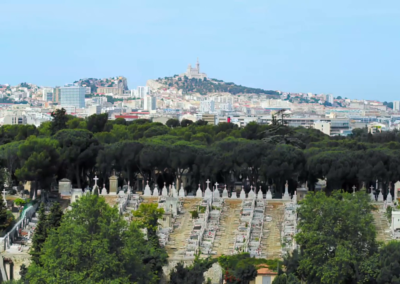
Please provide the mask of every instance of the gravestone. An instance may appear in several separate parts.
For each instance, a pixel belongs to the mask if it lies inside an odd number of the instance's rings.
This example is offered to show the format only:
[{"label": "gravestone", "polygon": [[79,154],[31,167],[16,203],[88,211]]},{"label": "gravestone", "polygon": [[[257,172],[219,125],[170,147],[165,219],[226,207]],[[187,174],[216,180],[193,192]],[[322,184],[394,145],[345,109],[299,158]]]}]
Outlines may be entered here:
[{"label": "gravestone", "polygon": [[225,187],[222,194],[222,198],[228,198],[229,197],[226,185],[225,186]]},{"label": "gravestone", "polygon": [[288,182],[286,182],[285,187],[285,191],[283,196],[283,200],[290,200],[289,190],[288,189]]},{"label": "gravestone", "polygon": [[240,193],[240,199],[246,199],[246,194],[244,190],[244,186],[242,186],[242,189]]},{"label": "gravestone", "polygon": [[264,198],[263,195],[262,189],[260,185],[260,188],[257,195],[257,199],[263,200],[262,199]]},{"label": "gravestone", "polygon": [[200,187],[200,183],[198,189],[196,192],[196,197],[201,198],[203,197],[202,191]]},{"label": "gravestone", "polygon": [[172,183],[171,193],[172,197],[177,198],[178,196],[177,190],[176,189],[174,183]]},{"label": "gravestone", "polygon": [[179,191],[179,197],[185,197],[185,193],[183,185],[183,183],[181,183],[181,187]]},{"label": "gravestone", "polygon": [[159,195],[159,193],[158,188],[156,183],[155,186],[153,190],[153,196],[158,197]]},{"label": "gravestone", "polygon": [[101,191],[101,195],[107,195],[108,193],[107,194],[107,190],[104,183],[103,186],[103,187]]},{"label": "gravestone", "polygon": [[392,196],[389,190],[387,197],[386,198],[387,203],[390,203],[390,205],[393,201]]},{"label": "gravestone", "polygon": [[148,182],[147,180],[147,185],[145,186],[144,195],[145,196],[151,196],[151,190],[149,184],[148,186]]},{"label": "gravestone", "polygon": [[71,202],[71,204],[77,201],[83,196],[83,192],[82,189],[78,188],[74,188],[72,191]]},{"label": "gravestone", "polygon": [[374,187],[372,185],[370,188],[370,198],[372,202],[373,202],[377,201],[375,199]]},{"label": "gravestone", "polygon": [[272,200],[272,197],[271,188],[269,185],[266,195],[266,199],[268,200]]},{"label": "gravestone", "polygon": [[207,183],[207,187],[205,191],[204,198],[211,198],[212,196],[212,192],[209,187],[209,185],[210,181],[208,180],[205,182]]},{"label": "gravestone", "polygon": [[61,196],[71,196],[72,192],[72,188],[71,181],[69,179],[65,178],[59,181],[59,192]]},{"label": "gravestone", "polygon": [[297,204],[297,191],[294,191],[294,196],[293,194],[292,202],[295,204]]},{"label": "gravestone", "polygon": [[382,192],[382,188],[379,192],[378,197],[378,202],[383,202],[384,200]]},{"label": "gravestone", "polygon": [[219,198],[220,197],[220,193],[218,187],[218,183],[215,183],[215,189],[213,193],[213,197],[215,198]]},{"label": "gravestone", "polygon": [[248,197],[249,199],[253,199],[257,196],[256,195],[253,190],[253,188],[251,185],[251,189],[249,193],[248,192]]},{"label": "gravestone", "polygon": [[167,197],[168,195],[168,191],[166,185],[166,183],[164,183],[164,187],[163,187],[161,196]]},{"label": "gravestone", "polygon": [[236,190],[233,190],[231,194],[231,199],[237,199],[237,194]]},{"label": "gravestone", "polygon": [[111,195],[115,195],[117,194],[118,184],[118,178],[115,174],[114,172],[114,175],[109,178],[109,185],[110,183],[109,194]]}]

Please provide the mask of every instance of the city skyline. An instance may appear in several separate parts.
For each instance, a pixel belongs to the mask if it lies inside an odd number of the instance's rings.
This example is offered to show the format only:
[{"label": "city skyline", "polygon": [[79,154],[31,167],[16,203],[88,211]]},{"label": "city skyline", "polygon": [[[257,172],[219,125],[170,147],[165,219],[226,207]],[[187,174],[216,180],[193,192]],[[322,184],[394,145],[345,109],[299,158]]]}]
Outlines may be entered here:
[{"label": "city skyline", "polygon": [[147,80],[183,73],[199,56],[203,71],[210,77],[246,86],[286,92],[323,93],[355,99],[374,99],[382,101],[398,100],[397,90],[400,86],[396,76],[400,58],[397,49],[399,42],[395,35],[400,24],[398,8],[400,4],[394,1],[386,1],[384,5],[376,3],[337,1],[333,4],[310,1],[299,3],[290,0],[286,3],[254,1],[222,1],[215,3],[208,1],[190,4],[179,1],[168,3],[157,1],[142,3],[117,1],[111,5],[104,1],[71,1],[67,4],[41,0],[34,4],[23,0],[16,4],[8,0],[0,5],[1,10],[8,11],[0,20],[0,31],[4,44],[0,48],[3,55],[0,72],[1,83],[14,85],[23,82],[27,82],[45,86],[63,85],[85,77],[101,78],[118,75],[127,77],[130,89],[145,84]]}]

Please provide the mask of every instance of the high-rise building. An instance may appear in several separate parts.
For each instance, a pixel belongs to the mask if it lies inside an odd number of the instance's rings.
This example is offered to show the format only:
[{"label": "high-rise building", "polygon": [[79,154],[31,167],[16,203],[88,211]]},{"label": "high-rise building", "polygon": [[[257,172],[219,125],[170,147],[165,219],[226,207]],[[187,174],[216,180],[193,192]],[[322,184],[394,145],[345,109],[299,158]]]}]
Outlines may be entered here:
[{"label": "high-rise building", "polygon": [[61,106],[73,106],[77,108],[85,108],[85,99],[86,87],[74,86],[69,86],[67,87],[61,87],[60,89],[60,93],[61,97],[60,102]]},{"label": "high-rise building", "polygon": [[156,110],[156,97],[147,95],[144,98],[144,110],[150,111],[152,110]]},{"label": "high-rise building", "polygon": [[47,102],[48,101],[53,101],[53,97],[54,89],[52,88],[44,88],[43,91],[43,95],[42,100]]},{"label": "high-rise building", "polygon": [[393,101],[393,110],[396,111],[400,111],[400,101]]},{"label": "high-rise building", "polygon": [[215,110],[215,104],[214,100],[205,100],[200,102],[200,112],[205,113],[213,113]]},{"label": "high-rise building", "polygon": [[145,86],[140,86],[138,87],[137,88],[137,92],[136,94],[138,98],[143,98],[148,95],[150,94],[150,90],[149,87]]},{"label": "high-rise building", "polygon": [[330,103],[331,104],[333,104],[334,100],[333,95],[331,94],[327,94],[326,97],[326,101]]},{"label": "high-rise building", "polygon": [[61,92],[60,87],[55,87],[53,90],[53,102],[58,103],[60,103],[61,96],[60,94]]}]

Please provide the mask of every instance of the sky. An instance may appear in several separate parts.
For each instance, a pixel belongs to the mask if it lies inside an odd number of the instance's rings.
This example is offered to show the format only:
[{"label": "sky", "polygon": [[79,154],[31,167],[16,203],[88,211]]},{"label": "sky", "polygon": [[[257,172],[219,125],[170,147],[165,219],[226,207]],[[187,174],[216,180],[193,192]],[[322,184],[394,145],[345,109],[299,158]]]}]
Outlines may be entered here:
[{"label": "sky", "polygon": [[115,0],[111,1],[95,0],[0,0],[0,83],[13,85],[23,82],[33,83],[43,86],[63,85],[79,79],[91,77],[100,78],[119,76],[127,76],[129,88],[147,84],[147,80],[184,73],[189,63],[194,65],[199,57],[201,70],[210,77],[246,86],[288,92],[330,93],[334,95],[356,99],[374,99],[384,101],[400,100],[400,0],[340,0],[332,1],[310,0],[204,0],[198,1],[166,0]]}]

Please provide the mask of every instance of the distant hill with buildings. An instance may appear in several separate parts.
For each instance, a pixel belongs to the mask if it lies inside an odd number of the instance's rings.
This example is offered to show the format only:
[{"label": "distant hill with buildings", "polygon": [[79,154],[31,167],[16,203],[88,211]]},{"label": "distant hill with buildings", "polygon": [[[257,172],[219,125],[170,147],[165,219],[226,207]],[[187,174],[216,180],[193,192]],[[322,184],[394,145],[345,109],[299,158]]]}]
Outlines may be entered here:
[{"label": "distant hill with buildings", "polygon": [[185,73],[171,77],[158,78],[157,80],[151,80],[152,86],[148,87],[165,88],[175,88],[182,91],[183,94],[195,93],[199,93],[206,96],[209,93],[229,93],[234,95],[243,94],[256,94],[269,95],[272,97],[277,97],[281,94],[278,91],[266,90],[255,88],[246,87],[229,82],[225,82],[221,80],[208,78],[207,74],[200,72],[200,64],[197,59],[196,67],[189,65]]},{"label": "distant hill with buildings", "polygon": [[195,93],[199,93],[203,95],[207,95],[209,93],[230,93],[234,95],[243,94],[252,94],[269,95],[272,97],[278,96],[281,94],[277,91],[267,90],[256,88],[252,88],[239,85],[229,82],[225,82],[221,80],[204,78],[190,78],[186,75],[182,76],[176,75],[174,77],[170,77],[160,78],[155,81],[163,86],[167,88],[175,88],[182,91],[183,94]]}]

